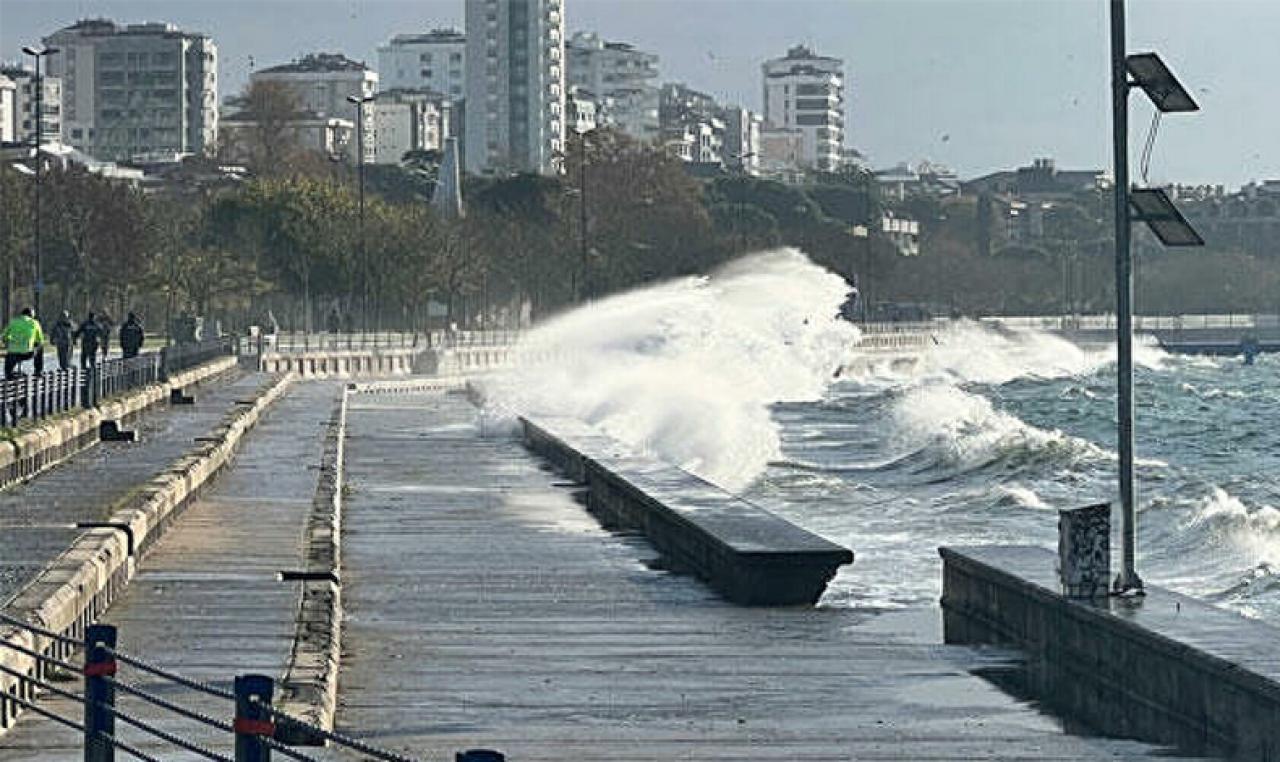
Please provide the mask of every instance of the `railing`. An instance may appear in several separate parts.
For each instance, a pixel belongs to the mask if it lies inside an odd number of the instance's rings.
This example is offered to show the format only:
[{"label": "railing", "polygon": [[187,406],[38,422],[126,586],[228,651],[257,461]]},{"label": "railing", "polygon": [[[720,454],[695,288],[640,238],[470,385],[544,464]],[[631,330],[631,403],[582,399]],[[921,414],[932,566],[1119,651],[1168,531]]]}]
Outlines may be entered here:
[{"label": "railing", "polygon": [[321,333],[293,332],[281,332],[276,334],[261,334],[245,337],[239,344],[241,354],[253,355],[270,353],[289,354],[304,354],[314,352],[362,351],[376,350],[407,349],[418,347],[423,341],[422,335],[414,332]]},{"label": "railing", "polygon": [[[1280,316],[1260,314],[1188,314],[1171,316],[1155,315],[1134,315],[1133,328],[1138,331],[1146,331],[1280,328]],[[1080,330],[1115,330],[1117,320],[1113,314],[1095,315],[1019,316],[995,316],[979,318],[982,323],[996,323],[1009,328],[1058,329],[1065,326]]]},{"label": "railing", "polygon": [[[383,762],[417,762],[414,759],[314,725],[273,708],[274,680],[268,676],[249,674],[235,676],[231,691],[180,675],[117,649],[117,627],[101,624],[87,626],[83,642],[45,629],[1,613],[0,621],[30,633],[33,648],[15,643],[16,637],[0,641],[0,646],[28,657],[33,664],[26,672],[0,663],[0,674],[18,682],[14,690],[0,693],[0,710],[7,701],[82,734],[85,762],[114,762],[116,749],[145,762],[157,762],[157,758],[117,736],[117,720],[147,736],[213,762],[270,762],[273,753],[302,762],[319,762],[318,758],[295,749],[289,744],[334,745]],[[129,695],[150,709],[168,713],[205,729],[214,728],[232,749],[231,754],[207,747],[180,734],[159,728],[155,721],[121,709],[115,700],[119,694]],[[227,713],[221,719],[184,705],[171,696],[178,687],[226,702]],[[36,689],[83,706],[83,721],[64,716],[39,705]],[[144,689],[119,677],[122,665],[165,682],[162,690]],[[53,684],[44,678],[53,670],[83,675],[82,694]],[[503,762],[502,754],[482,749],[459,753],[456,758],[468,762]],[[72,664],[64,659],[78,648],[83,654],[82,664]]]},{"label": "railing", "polygon": [[39,420],[80,407],[89,408],[98,405],[103,399],[167,379],[172,374],[230,353],[234,350],[234,341],[228,337],[191,344],[176,345],[130,358],[117,358],[100,362],[88,368],[75,368],[23,376],[7,381],[0,381],[0,427],[15,427],[25,420]]}]

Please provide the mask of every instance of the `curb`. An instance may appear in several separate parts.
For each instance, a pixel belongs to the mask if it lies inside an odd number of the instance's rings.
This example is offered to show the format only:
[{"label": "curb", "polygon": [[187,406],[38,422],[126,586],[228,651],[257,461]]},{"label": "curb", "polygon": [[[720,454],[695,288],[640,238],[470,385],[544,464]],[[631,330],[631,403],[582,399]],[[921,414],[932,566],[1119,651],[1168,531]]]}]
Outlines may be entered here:
[{"label": "curb", "polygon": [[[286,715],[329,732],[333,730],[337,704],[337,693],[341,656],[342,612],[340,572],[341,568],[341,534],[344,480],[344,447],[348,390],[343,389],[330,420],[324,443],[319,479],[304,539],[306,550],[305,566],[308,579],[303,581],[290,660],[278,685],[281,692],[278,708]],[[325,746],[324,739],[290,723],[280,723],[276,739],[291,745]]]},{"label": "curb", "polygon": [[[154,477],[112,514],[108,523],[117,527],[88,530],[4,606],[8,613],[73,640],[83,639],[86,627],[97,619],[127,586],[139,562],[196,494],[230,461],[243,435],[257,423],[264,411],[284,393],[295,378],[291,373],[272,380],[256,393],[253,404],[234,408],[206,440]],[[0,626],[0,640],[56,658],[65,659],[75,648],[12,626]],[[9,693],[30,701],[34,694],[31,682],[0,673],[0,735],[11,726],[22,708],[3,698]],[[43,680],[49,672],[47,666],[16,650],[0,647],[0,664],[16,672]]]}]

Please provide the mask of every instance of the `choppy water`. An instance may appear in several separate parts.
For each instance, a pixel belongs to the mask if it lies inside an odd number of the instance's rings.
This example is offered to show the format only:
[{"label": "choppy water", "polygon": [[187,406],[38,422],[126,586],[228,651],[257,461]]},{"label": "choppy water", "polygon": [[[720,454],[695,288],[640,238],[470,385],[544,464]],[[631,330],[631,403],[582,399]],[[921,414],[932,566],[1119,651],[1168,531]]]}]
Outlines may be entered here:
[{"label": "choppy water", "polygon": [[[575,416],[636,447],[690,469],[858,552],[858,560],[832,587],[827,601],[834,605],[904,607],[936,601],[940,586],[938,545],[980,543],[1056,544],[1056,509],[1112,499],[1115,490],[1113,350],[1085,351],[1047,333],[1000,333],[965,324],[943,332],[909,373],[876,368],[835,378],[834,370],[866,356],[855,328],[833,317],[848,287],[792,250],[750,258],[710,278],[677,281],[599,302],[551,322],[528,338],[531,362],[492,389],[495,414],[524,410]],[[1140,570],[1147,579],[1280,624],[1280,459],[1280,357],[1265,357],[1249,368],[1236,359],[1184,358],[1143,346],[1138,353],[1137,385]]]}]

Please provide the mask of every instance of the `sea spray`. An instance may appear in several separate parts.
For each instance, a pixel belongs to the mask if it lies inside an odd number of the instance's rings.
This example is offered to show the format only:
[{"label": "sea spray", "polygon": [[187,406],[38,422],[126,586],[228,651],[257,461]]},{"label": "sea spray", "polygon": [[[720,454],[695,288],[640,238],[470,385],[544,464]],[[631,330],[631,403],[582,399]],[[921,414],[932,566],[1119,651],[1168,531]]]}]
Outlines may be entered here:
[{"label": "sea spray", "polygon": [[837,315],[851,288],[843,279],[816,265],[792,248],[739,259],[709,276],[679,279],[604,299],[565,314],[528,333],[519,346],[517,369],[487,384],[490,414],[524,413],[573,417],[591,424],[624,443],[677,464],[733,491],[748,485],[780,451],[778,428],[769,411],[772,403],[820,399],[860,339],[857,329]]}]

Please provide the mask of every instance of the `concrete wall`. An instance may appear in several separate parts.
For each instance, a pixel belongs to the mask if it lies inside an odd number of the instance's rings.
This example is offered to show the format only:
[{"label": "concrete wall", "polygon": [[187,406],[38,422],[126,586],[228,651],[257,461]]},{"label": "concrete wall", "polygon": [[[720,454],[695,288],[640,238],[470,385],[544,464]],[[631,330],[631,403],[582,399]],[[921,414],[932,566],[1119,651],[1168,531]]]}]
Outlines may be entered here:
[{"label": "concrete wall", "polygon": [[[200,489],[229,462],[243,435],[256,423],[267,408],[284,393],[294,377],[287,375],[270,380],[256,395],[252,404],[236,407],[207,439],[202,439],[193,449],[146,485],[106,521],[121,528],[87,530],[9,603],[4,612],[66,637],[81,640],[87,626],[103,613],[129,582],[139,561]],[[65,658],[72,648],[13,626],[0,625],[0,639],[50,656]],[[15,703],[4,701],[3,694],[30,696],[31,684],[0,672],[0,732],[11,726],[20,709]],[[8,648],[0,647],[0,666],[43,679],[49,671],[35,659]]]},{"label": "concrete wall", "polygon": [[816,603],[839,567],[853,562],[852,552],[800,528],[771,513],[686,472],[656,459],[631,456],[615,442],[573,420],[559,419],[533,421],[522,418],[525,445],[587,488],[588,506],[608,523],[641,530],[672,567],[698,575],[728,600],[743,605],[811,605]]},{"label": "concrete wall", "polygon": [[1208,754],[1243,760],[1280,760],[1280,663],[1273,657],[1280,630],[1173,592],[1149,586],[1145,597],[1077,601],[1059,596],[1054,567],[1056,555],[1046,549],[1021,547],[941,548],[944,565],[943,604],[946,642],[1010,644],[1026,650],[1027,668],[1011,678],[1015,688],[1106,734],[1180,747],[1186,754]]}]

